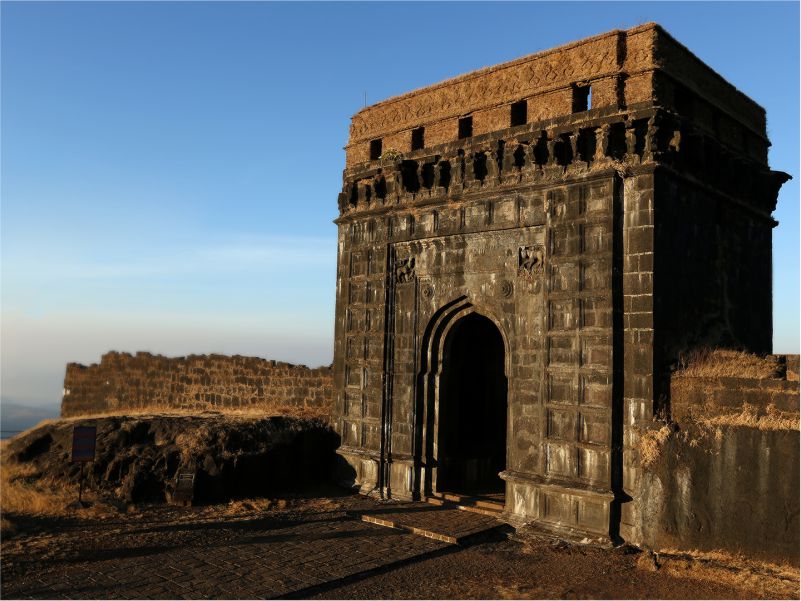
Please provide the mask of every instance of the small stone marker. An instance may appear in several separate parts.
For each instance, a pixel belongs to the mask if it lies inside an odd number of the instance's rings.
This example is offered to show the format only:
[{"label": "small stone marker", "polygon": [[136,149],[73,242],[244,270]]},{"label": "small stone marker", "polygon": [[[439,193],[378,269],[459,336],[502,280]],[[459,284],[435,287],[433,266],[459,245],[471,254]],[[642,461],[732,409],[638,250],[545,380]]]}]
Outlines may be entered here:
[{"label": "small stone marker", "polygon": [[176,479],[176,484],[172,499],[174,503],[179,503],[185,506],[191,505],[193,499],[195,474],[193,471],[178,472]]}]

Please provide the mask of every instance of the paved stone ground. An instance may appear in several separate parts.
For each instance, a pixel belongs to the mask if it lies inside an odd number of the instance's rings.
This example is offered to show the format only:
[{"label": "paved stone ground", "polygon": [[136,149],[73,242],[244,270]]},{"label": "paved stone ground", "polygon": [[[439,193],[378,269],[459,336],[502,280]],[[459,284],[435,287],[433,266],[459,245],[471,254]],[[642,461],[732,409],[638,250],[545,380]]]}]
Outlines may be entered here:
[{"label": "paved stone ground", "polygon": [[304,501],[283,511],[269,511],[267,515],[237,515],[214,520],[213,508],[192,508],[187,510],[165,507],[151,507],[140,516],[122,516],[97,523],[62,525],[58,534],[41,534],[14,538],[2,545],[2,598],[132,598],[153,599],[212,598],[268,598],[297,596],[320,585],[444,550],[451,546],[441,541],[360,521],[359,512],[377,507],[375,502],[360,497],[343,497],[337,500],[321,499]]},{"label": "paved stone ground", "polygon": [[647,555],[628,548],[607,550],[571,545],[548,539],[508,540],[501,531],[465,547],[395,529],[364,522],[362,514],[416,525],[453,535],[476,526],[486,517],[473,514],[433,511],[424,506],[381,504],[366,498],[327,491],[334,497],[309,497],[275,501],[255,500],[188,509],[163,506],[144,507],[135,512],[83,518],[22,519],[4,514],[14,525],[18,534],[3,540],[0,549],[0,598],[140,598],[145,599],[224,598],[490,598],[798,598],[798,578],[765,580],[727,570],[703,573],[692,567],[654,569]]},{"label": "paved stone ground", "polygon": [[782,578],[762,576],[751,571],[708,567],[695,563],[662,561],[661,567],[656,567],[650,555],[628,548],[602,549],[537,538],[525,542],[500,536],[461,548],[458,552],[428,556],[381,573],[342,583],[334,583],[307,595],[312,599],[799,599],[798,576],[786,575]]}]

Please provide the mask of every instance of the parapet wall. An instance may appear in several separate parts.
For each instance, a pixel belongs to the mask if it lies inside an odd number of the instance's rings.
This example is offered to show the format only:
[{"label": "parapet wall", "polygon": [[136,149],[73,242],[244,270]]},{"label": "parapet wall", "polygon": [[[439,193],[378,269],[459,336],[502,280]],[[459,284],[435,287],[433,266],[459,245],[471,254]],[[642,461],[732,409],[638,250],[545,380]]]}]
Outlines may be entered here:
[{"label": "parapet wall", "polygon": [[735,374],[738,367],[747,377],[677,372],[671,380],[671,421],[644,434],[637,449],[644,469],[641,526],[643,539],[633,542],[658,551],[721,550],[774,561],[798,563],[799,556],[799,401],[798,356],[765,358],[765,365],[774,360],[779,370],[771,376],[748,374],[747,366],[732,364],[730,372]]},{"label": "parapet wall", "polygon": [[[591,108],[608,112],[641,105],[660,105],[692,118],[728,144],[739,148],[765,163],[767,159],[766,121],[764,109],[740,92],[654,22],[622,31],[617,30],[452,78],[366,107],[353,116],[345,162],[348,168],[377,159],[370,156],[371,141],[381,141],[383,150],[391,149],[404,153],[460,139],[459,118],[472,118],[472,137],[509,127],[510,103],[525,101],[526,122],[540,122],[575,113],[575,89],[585,87],[592,90]],[[424,129],[423,143],[418,146],[412,139],[412,130]]]},{"label": "parapet wall", "polygon": [[745,408],[758,413],[770,410],[773,414],[799,415],[799,386],[798,355],[771,355],[764,357],[729,351],[713,351],[686,369],[674,373],[670,381],[671,417],[675,423],[688,425],[703,419],[714,419],[724,415],[742,412]]},{"label": "parapet wall", "polygon": [[331,407],[332,391],[331,367],[314,368],[252,357],[215,355],[195,355],[173,358],[142,352],[134,354],[110,352],[102,356],[100,363],[87,366],[75,363],[67,364],[61,410],[62,417],[153,408],[191,410],[230,410],[253,409],[267,412],[288,408],[315,409],[325,413]]}]

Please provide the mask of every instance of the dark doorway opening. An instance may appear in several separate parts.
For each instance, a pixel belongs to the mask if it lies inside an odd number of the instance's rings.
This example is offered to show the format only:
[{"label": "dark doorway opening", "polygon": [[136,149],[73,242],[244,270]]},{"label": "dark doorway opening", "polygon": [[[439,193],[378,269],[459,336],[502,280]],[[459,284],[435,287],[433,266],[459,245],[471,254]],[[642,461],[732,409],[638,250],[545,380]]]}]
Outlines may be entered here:
[{"label": "dark doorway opening", "polygon": [[458,321],[450,331],[445,341],[441,376],[438,418],[438,454],[437,493],[448,492],[472,496],[491,495],[496,497],[504,492],[504,482],[498,475],[506,466],[507,382],[504,371],[504,344],[500,332],[491,320],[476,313],[471,313]]}]

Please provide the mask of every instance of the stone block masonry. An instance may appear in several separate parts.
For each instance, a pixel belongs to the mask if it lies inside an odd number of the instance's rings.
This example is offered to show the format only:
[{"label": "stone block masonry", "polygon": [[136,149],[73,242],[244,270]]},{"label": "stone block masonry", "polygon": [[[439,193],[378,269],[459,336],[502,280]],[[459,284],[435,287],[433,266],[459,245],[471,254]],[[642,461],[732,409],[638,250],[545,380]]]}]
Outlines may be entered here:
[{"label": "stone block masonry", "polygon": [[257,409],[267,412],[287,408],[329,410],[332,397],[331,367],[312,368],[253,357],[214,355],[193,355],[173,358],[141,352],[135,354],[110,352],[102,356],[100,363],[87,366],[76,363],[67,364],[61,412],[63,417],[98,413],[121,412],[154,408],[170,408],[195,411]]}]

